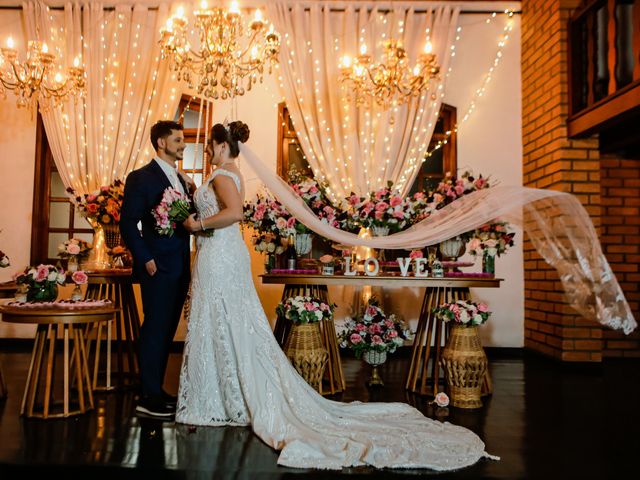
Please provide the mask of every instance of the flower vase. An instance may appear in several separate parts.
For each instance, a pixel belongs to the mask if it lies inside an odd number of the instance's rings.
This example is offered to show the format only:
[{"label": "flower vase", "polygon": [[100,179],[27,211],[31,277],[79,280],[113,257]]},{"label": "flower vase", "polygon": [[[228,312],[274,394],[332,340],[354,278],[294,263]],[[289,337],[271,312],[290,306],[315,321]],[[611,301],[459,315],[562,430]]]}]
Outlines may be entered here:
[{"label": "flower vase", "polygon": [[[379,237],[388,236],[389,232],[389,227],[385,226],[372,226],[372,232],[374,237]],[[386,262],[385,251],[383,248],[378,250],[377,258],[379,262]],[[384,273],[384,269],[383,266],[380,266],[381,270],[381,273]]]},{"label": "flower vase", "polygon": [[442,352],[440,363],[444,370],[452,406],[460,408],[478,408],[482,406],[481,397],[481,389],[488,366],[488,360],[480,341],[477,326],[468,326],[453,324],[448,342]]},{"label": "flower vase", "polygon": [[77,271],[78,269],[78,261],[76,256],[72,256],[68,258],[67,267],[67,272],[72,273]]},{"label": "flower vase", "polygon": [[483,273],[487,273],[495,276],[495,255],[492,255],[485,251],[482,258],[482,269]]},{"label": "flower vase", "polygon": [[82,264],[82,270],[96,270],[107,269],[110,267],[109,258],[105,236],[105,233],[102,225],[90,217],[86,219],[94,230],[93,245],[88,257]]},{"label": "flower vase", "polygon": [[306,255],[311,252],[312,246],[312,242],[313,238],[312,234],[306,233],[301,234],[297,232],[294,237],[294,242],[295,250],[298,256]]},{"label": "flower vase", "polygon": [[52,302],[57,299],[58,291],[58,287],[56,283],[50,282],[43,282],[45,283],[36,284],[28,290],[27,295],[27,302]]},{"label": "flower vase", "polygon": [[465,244],[461,237],[459,236],[446,240],[439,244],[439,249],[442,255],[444,261],[456,261],[458,257],[462,256],[465,251]]},{"label": "flower vase", "polygon": [[71,294],[70,300],[74,301],[80,301],[84,299],[84,296],[80,285],[76,284]]},{"label": "flower vase", "polygon": [[367,385],[371,387],[376,386],[384,386],[384,382],[379,375],[377,367],[385,362],[387,357],[387,352],[385,351],[382,352],[374,350],[368,350],[363,353],[363,360],[367,363],[372,366],[371,376],[367,382]]},{"label": "flower vase", "polygon": [[303,377],[305,381],[320,393],[322,393],[322,379],[328,358],[328,350],[323,346],[319,323],[308,323],[306,324],[293,324],[283,349],[285,354],[299,374]]}]

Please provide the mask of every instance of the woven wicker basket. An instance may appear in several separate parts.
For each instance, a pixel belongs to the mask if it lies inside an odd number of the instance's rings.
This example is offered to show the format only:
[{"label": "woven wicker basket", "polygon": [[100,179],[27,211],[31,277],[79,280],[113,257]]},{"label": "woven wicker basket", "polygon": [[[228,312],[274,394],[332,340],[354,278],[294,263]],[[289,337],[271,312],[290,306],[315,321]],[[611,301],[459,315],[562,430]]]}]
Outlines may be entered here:
[{"label": "woven wicker basket", "polygon": [[324,371],[328,358],[328,353],[323,345],[318,322],[310,324],[294,324],[285,344],[284,351],[294,367],[305,380],[310,385],[320,393],[322,393],[322,379]]},{"label": "woven wicker basket", "polygon": [[477,326],[463,326],[454,324],[451,328],[451,334],[447,344],[442,353],[440,362],[445,372],[452,406],[463,408],[478,408],[482,406],[481,397],[481,390],[482,384],[488,364],[488,360],[480,341]]}]

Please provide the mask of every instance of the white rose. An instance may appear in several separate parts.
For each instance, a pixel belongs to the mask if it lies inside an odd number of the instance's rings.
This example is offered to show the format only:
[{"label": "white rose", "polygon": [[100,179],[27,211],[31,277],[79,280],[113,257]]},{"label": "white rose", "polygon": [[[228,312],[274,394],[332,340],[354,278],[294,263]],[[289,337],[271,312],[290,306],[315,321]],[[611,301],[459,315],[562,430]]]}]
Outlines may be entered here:
[{"label": "white rose", "polygon": [[322,320],[323,315],[322,312],[323,311],[318,310],[314,312],[316,317],[318,320],[318,321]]},{"label": "white rose", "polygon": [[50,272],[47,279],[50,282],[56,282],[58,278],[58,273],[55,271],[51,272]]},{"label": "white rose", "polygon": [[276,255],[277,253],[278,255],[283,253],[284,252],[284,248],[282,246],[278,246],[275,251]]},{"label": "white rose", "polygon": [[270,242],[267,247],[267,251],[270,253],[273,253],[275,250],[275,244]]},{"label": "white rose", "polygon": [[261,251],[266,251],[267,247],[267,243],[264,241],[263,241],[259,244],[260,250]]},{"label": "white rose", "polygon": [[461,310],[460,315],[460,319],[462,323],[468,323],[469,319],[469,316],[466,310]]},{"label": "white rose", "polygon": [[473,322],[471,322],[475,325],[479,325],[482,324],[482,317],[480,314],[476,314],[473,318]]},{"label": "white rose", "polygon": [[63,284],[66,282],[66,278],[65,274],[61,273],[58,273],[57,276],[57,282],[62,285]]}]

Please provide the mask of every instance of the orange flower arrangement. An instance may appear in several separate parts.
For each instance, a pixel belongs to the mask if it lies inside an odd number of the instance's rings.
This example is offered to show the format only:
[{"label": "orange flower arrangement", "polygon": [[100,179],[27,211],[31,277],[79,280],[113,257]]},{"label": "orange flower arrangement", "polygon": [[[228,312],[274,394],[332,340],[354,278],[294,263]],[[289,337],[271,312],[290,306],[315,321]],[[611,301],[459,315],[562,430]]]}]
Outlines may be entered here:
[{"label": "orange flower arrangement", "polygon": [[[93,193],[75,196],[75,201],[76,207],[81,215],[90,218],[103,225],[118,224],[120,220],[120,213],[123,199],[124,189],[124,183],[120,180],[116,179],[113,183],[107,186],[102,186],[97,193]],[[71,188],[66,189],[70,194],[75,195],[75,191]]]}]

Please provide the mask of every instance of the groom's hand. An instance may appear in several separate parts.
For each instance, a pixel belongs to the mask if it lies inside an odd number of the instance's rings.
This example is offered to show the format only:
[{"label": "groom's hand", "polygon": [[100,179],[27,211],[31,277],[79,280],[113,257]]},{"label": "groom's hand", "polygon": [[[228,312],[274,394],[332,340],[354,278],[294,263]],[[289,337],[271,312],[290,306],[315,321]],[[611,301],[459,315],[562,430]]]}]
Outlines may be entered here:
[{"label": "groom's hand", "polygon": [[153,259],[146,262],[145,266],[147,271],[150,276],[154,276],[155,275],[157,271],[157,267],[155,261]]}]

